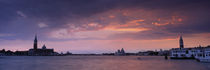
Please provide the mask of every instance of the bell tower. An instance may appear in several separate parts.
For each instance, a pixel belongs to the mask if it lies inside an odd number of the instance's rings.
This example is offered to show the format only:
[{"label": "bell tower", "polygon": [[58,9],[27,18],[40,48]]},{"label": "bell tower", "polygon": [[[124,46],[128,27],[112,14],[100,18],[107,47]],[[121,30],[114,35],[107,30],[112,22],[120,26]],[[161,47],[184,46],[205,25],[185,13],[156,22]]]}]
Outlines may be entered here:
[{"label": "bell tower", "polygon": [[184,45],[182,36],[180,36],[179,43],[180,44],[180,48],[184,48]]},{"label": "bell tower", "polygon": [[34,50],[37,50],[37,46],[38,42],[37,39],[37,35],[35,35],[34,44],[33,46]]}]

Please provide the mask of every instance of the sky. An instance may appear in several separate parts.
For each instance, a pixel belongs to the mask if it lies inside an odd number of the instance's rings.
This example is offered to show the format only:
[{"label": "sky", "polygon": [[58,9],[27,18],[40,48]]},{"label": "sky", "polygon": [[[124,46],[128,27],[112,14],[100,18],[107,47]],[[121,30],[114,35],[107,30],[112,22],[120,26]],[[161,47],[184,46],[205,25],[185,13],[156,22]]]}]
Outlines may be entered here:
[{"label": "sky", "polygon": [[184,43],[185,47],[195,47],[199,45],[204,46],[210,45],[210,19],[210,1],[208,0],[0,0],[0,49],[13,50],[11,51],[22,50],[27,50],[33,47],[33,41],[36,34],[38,37],[38,47],[41,48],[45,44],[49,48],[54,48],[55,51],[60,52],[64,52],[69,51],[73,53],[107,53],[114,52],[118,49],[124,48],[126,52],[134,52],[150,50],[155,50],[177,48],[179,47],[179,36],[183,35]]}]

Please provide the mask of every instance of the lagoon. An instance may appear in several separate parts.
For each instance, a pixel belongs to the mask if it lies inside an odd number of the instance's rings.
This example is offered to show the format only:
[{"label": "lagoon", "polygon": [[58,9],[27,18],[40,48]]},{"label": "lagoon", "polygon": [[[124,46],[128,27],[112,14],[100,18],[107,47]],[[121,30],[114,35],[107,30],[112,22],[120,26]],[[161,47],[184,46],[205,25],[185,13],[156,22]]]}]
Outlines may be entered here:
[{"label": "lagoon", "polygon": [[195,60],[173,60],[171,59],[165,60],[163,56],[0,56],[0,70],[210,70],[210,63],[204,63],[198,62]]}]

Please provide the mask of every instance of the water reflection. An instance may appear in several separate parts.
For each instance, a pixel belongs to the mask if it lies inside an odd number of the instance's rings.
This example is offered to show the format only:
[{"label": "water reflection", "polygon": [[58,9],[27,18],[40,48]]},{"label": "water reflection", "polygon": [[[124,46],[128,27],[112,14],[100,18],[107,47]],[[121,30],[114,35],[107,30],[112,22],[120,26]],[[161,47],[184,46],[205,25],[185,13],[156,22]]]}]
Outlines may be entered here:
[{"label": "water reflection", "polygon": [[43,57],[35,56],[37,57],[29,56],[20,56],[22,57],[14,56],[8,56],[6,57],[0,57],[0,70],[210,70],[210,63],[201,63],[194,60],[169,60],[171,59],[165,60],[164,57],[154,56],[49,56]]}]

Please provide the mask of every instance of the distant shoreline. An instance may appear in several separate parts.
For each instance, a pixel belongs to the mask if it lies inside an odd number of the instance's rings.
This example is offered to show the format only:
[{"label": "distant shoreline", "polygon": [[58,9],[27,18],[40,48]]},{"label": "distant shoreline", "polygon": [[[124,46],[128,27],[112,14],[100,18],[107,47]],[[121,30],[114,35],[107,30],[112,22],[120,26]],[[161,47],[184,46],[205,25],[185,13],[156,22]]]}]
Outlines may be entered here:
[{"label": "distant shoreline", "polygon": [[[57,56],[120,56],[118,55],[103,55],[99,54],[95,55],[89,54],[73,54],[71,55],[56,55]],[[162,55],[122,55],[125,56],[164,56]],[[8,55],[11,56],[18,56],[16,55]],[[29,56],[27,55],[20,55],[23,56]],[[7,56],[7,55],[6,54],[6,56]],[[0,55],[0,57],[1,57],[1,56]],[[55,55],[54,55],[54,56],[55,56]]]}]

